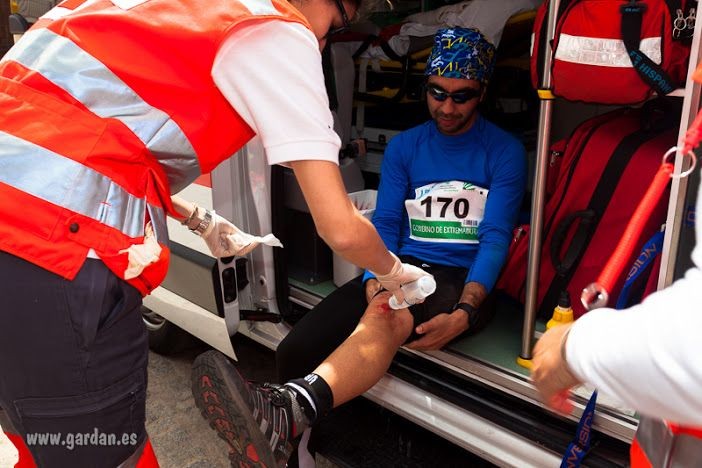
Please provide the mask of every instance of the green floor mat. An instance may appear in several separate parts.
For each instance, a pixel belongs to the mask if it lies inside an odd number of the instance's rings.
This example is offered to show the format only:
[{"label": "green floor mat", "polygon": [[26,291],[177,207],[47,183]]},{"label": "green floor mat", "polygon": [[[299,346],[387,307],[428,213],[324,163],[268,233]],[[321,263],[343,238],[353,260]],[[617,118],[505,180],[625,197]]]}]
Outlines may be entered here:
[{"label": "green floor mat", "polygon": [[[448,346],[450,350],[466,356],[473,357],[508,370],[514,371],[523,375],[528,375],[528,370],[517,364],[516,359],[520,352],[523,322],[523,310],[522,306],[507,298],[498,298],[496,315],[492,321],[483,331],[476,335],[457,340]],[[331,280],[312,285],[289,276],[289,284],[323,298],[334,291],[336,287]],[[537,331],[545,331],[545,324],[541,321],[537,321],[536,326]]]},{"label": "green floor mat", "polygon": [[[530,371],[517,364],[516,360],[521,350],[523,321],[523,307],[506,298],[499,298],[497,302],[497,309],[495,317],[485,329],[476,335],[457,340],[449,345],[449,349],[460,354],[476,358],[489,363],[527,376]],[[545,327],[543,322],[537,321],[536,330],[543,331]]]},{"label": "green floor mat", "polygon": [[305,291],[313,294],[323,298],[327,296],[337,288],[331,280],[326,281],[316,284],[312,285],[296,279],[292,277],[288,277],[289,284]]}]

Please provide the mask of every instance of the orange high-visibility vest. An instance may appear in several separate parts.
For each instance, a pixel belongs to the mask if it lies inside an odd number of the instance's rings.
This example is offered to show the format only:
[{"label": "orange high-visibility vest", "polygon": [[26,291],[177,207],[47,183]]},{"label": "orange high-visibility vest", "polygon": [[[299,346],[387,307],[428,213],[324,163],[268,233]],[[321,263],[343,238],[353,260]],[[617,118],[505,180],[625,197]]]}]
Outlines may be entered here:
[{"label": "orange high-visibility vest", "polygon": [[293,21],[310,27],[304,17],[285,0],[66,0],[43,16],[0,61],[0,249],[22,258],[69,279],[75,278],[91,247],[114,273],[122,278],[129,261],[127,253],[118,253],[131,245],[142,243],[146,222],[151,222],[162,251],[160,260],[129,282],[146,295],[165,278],[168,260],[166,212],[174,213],[169,197],[238,151],[254,134],[215,86],[211,74],[214,58],[224,40],[244,22],[267,20]]},{"label": "orange high-visibility vest", "polygon": [[640,422],[630,449],[631,468],[697,467],[702,465],[702,428],[688,428],[649,418],[643,417]]}]

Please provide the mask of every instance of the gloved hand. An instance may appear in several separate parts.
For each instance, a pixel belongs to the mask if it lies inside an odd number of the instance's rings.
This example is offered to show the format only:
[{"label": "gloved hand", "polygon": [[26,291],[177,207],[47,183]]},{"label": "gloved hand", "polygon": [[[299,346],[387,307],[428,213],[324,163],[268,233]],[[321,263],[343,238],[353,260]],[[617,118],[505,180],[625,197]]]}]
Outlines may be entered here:
[{"label": "gloved hand", "polygon": [[147,266],[159,260],[159,257],[162,250],[161,246],[157,242],[151,222],[148,222],[145,228],[145,234],[143,243],[131,245],[128,249],[119,250],[119,254],[128,253],[128,266],[124,273],[124,279],[128,280],[134,278],[138,277]]},{"label": "gloved hand", "polygon": [[396,255],[391,253],[395,260],[393,267],[389,273],[382,275],[373,272],[376,278],[386,290],[392,292],[398,303],[404,302],[404,293],[401,288],[402,285],[414,281],[423,276],[432,276],[420,268],[410,264],[402,263]]},{"label": "gloved hand", "polygon": [[205,241],[213,256],[218,257],[242,256],[252,251],[261,243],[271,246],[283,247],[282,243],[274,236],[271,234],[261,237],[251,235],[242,231],[226,219],[218,215],[212,209],[212,220],[206,230],[201,236]]}]

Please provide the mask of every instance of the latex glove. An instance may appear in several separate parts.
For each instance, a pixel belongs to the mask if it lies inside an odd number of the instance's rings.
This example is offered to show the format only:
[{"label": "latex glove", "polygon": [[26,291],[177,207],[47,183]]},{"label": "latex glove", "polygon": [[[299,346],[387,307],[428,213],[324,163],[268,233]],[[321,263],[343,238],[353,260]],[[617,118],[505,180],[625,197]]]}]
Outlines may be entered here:
[{"label": "latex glove", "polygon": [[258,245],[262,244],[277,247],[283,247],[282,243],[272,234],[261,237],[251,235],[242,231],[233,224],[224,218],[218,215],[212,210],[212,221],[209,227],[202,235],[213,256],[218,258],[223,257],[242,256],[254,250]]},{"label": "latex glove", "polygon": [[368,305],[377,294],[384,290],[381,284],[374,278],[370,278],[366,281],[365,288],[365,292]]},{"label": "latex glove", "polygon": [[404,301],[404,293],[401,288],[402,285],[414,281],[423,276],[432,276],[420,268],[410,264],[402,263],[396,255],[391,253],[395,260],[395,263],[389,273],[382,275],[372,272],[383,287],[387,290],[393,293],[396,300],[400,303]]},{"label": "latex glove", "polygon": [[131,245],[129,248],[118,251],[120,254],[124,253],[128,253],[128,266],[124,273],[124,279],[128,280],[138,277],[147,266],[158,261],[162,249],[156,240],[151,222],[146,224],[144,242],[140,244]]}]

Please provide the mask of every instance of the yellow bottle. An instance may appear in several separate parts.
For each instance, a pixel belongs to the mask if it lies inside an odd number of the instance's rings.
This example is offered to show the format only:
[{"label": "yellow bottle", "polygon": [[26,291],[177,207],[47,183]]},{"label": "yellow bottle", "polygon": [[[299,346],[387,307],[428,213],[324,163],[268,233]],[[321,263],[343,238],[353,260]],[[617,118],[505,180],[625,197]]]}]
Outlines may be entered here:
[{"label": "yellow bottle", "polygon": [[566,290],[560,293],[558,304],[555,308],[551,319],[546,323],[546,329],[550,329],[552,327],[558,325],[566,324],[574,321],[573,309],[571,308],[571,304],[569,294]]}]

